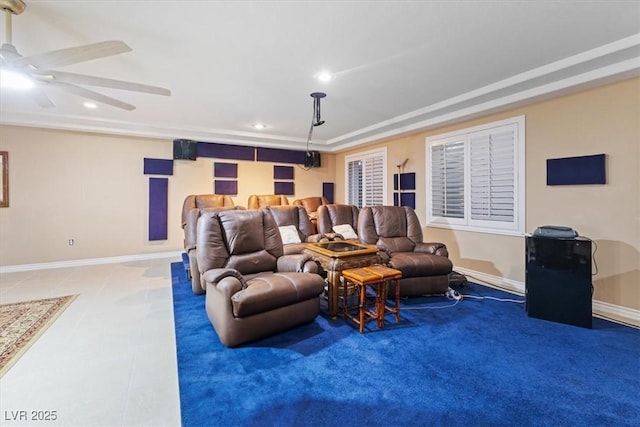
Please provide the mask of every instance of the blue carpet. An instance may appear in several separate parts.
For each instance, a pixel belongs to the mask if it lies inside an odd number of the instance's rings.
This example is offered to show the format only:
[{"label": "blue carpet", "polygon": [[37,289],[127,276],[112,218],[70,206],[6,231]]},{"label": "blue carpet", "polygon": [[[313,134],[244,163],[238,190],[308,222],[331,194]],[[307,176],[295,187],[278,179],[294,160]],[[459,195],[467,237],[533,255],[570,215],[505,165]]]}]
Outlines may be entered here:
[{"label": "blue carpet", "polygon": [[[527,317],[523,304],[466,298],[454,306],[452,301],[437,297],[404,299],[401,323],[389,323],[379,331],[372,322],[364,334],[359,334],[355,326],[340,319],[331,320],[324,309],[314,322],[285,333],[230,350],[221,344],[205,313],[203,296],[193,295],[181,263],[172,263],[172,276],[182,422],[184,426],[521,426],[640,426],[640,330],[594,318],[592,330]],[[470,283],[461,290],[466,294],[523,300],[510,294]]]}]

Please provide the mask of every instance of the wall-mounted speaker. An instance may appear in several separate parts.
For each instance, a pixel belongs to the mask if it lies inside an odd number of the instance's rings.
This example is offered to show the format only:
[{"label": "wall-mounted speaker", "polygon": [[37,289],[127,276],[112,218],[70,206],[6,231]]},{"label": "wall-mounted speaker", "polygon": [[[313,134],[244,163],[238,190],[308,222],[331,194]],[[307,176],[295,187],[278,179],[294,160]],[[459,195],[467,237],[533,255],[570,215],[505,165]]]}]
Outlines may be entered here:
[{"label": "wall-mounted speaker", "polygon": [[306,151],[305,162],[305,167],[309,168],[320,167],[321,165],[321,161],[320,152],[316,151],[308,151],[307,153]]},{"label": "wall-mounted speaker", "polygon": [[196,160],[197,156],[197,141],[190,140],[184,139],[174,139],[173,142],[173,158],[176,159],[192,160]]}]

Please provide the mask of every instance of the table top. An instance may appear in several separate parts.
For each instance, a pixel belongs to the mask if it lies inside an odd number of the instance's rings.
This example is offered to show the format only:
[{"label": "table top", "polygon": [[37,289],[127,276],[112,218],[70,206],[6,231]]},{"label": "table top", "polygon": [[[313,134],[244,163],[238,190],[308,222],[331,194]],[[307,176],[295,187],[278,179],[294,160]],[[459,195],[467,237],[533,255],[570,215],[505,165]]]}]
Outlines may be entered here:
[{"label": "table top", "polygon": [[401,271],[381,265],[374,265],[370,266],[343,270],[342,274],[345,278],[363,283],[374,282],[388,280],[398,279],[402,277]]},{"label": "table top", "polygon": [[352,256],[370,254],[375,254],[378,250],[376,246],[362,244],[353,242],[341,241],[332,241],[334,242],[310,243],[306,244],[306,248],[314,252],[334,258],[348,257]]}]

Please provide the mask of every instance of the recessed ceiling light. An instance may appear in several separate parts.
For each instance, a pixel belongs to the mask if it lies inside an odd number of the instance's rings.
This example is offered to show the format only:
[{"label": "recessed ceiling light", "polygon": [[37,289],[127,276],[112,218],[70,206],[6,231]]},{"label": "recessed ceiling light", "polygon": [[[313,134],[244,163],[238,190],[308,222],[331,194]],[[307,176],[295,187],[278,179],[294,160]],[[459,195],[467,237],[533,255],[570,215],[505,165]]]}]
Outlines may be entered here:
[{"label": "recessed ceiling light", "polygon": [[267,126],[267,125],[263,123],[256,123],[252,125],[253,128],[257,130],[262,130],[268,127]]},{"label": "recessed ceiling light", "polygon": [[327,82],[331,81],[335,78],[334,74],[327,71],[323,71],[319,72],[314,76],[318,81],[323,82]]},{"label": "recessed ceiling light", "polygon": [[92,102],[84,102],[83,105],[85,108],[90,109],[96,109],[98,107],[97,104],[96,104]]}]

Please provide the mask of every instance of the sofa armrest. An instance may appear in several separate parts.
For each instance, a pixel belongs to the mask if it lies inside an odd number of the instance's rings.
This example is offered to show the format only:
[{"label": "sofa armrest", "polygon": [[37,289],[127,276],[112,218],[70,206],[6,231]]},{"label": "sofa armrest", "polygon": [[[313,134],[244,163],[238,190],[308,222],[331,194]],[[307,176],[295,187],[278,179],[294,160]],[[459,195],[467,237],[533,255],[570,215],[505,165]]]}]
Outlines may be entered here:
[{"label": "sofa armrest", "polygon": [[414,249],[414,252],[427,253],[441,256],[448,257],[448,251],[445,244],[436,242],[418,243]]},{"label": "sofa armrest", "polygon": [[316,243],[327,242],[332,240],[329,236],[329,234],[313,234],[308,237],[305,241],[307,243]]},{"label": "sofa armrest", "polygon": [[[202,279],[208,284],[216,285],[220,289],[219,285],[231,288],[227,290],[230,296],[231,295],[247,287],[247,283],[244,277],[238,270],[229,268],[218,268],[214,269],[211,269],[202,274]],[[232,278],[236,280],[230,281],[228,280],[222,281],[226,278]]]},{"label": "sofa armrest", "polygon": [[290,255],[283,255],[277,259],[277,272],[293,272],[316,273],[318,272],[318,266],[308,254],[292,254]]}]

